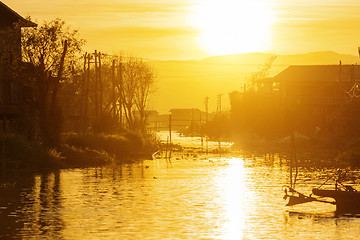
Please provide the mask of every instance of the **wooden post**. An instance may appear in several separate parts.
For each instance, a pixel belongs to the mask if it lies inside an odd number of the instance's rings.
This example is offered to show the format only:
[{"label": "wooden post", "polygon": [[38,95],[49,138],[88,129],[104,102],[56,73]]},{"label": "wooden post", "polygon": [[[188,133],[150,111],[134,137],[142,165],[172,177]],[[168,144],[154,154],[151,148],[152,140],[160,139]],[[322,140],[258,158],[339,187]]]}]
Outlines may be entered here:
[{"label": "wooden post", "polygon": [[98,56],[98,73],[99,89],[100,87],[99,92],[99,110],[100,118],[102,117],[103,107],[103,87],[101,75],[101,54],[99,51]]},{"label": "wooden post", "polygon": [[111,74],[112,78],[112,96],[113,112],[113,116],[115,117],[117,113],[116,108],[116,102],[115,85],[115,59],[113,59],[112,64],[112,76]]},{"label": "wooden post", "polygon": [[296,180],[297,180],[298,170],[298,165],[296,155],[295,138],[294,131],[292,131],[291,136],[291,161],[290,168],[291,178],[292,178],[292,168],[294,165],[295,169],[295,173],[294,180],[291,179],[291,183],[293,188],[295,188]]},{"label": "wooden post", "polygon": [[194,108],[192,108],[191,118],[191,122],[190,127],[191,125],[190,131],[191,137],[194,137]]},{"label": "wooden post", "polygon": [[119,89],[119,97],[120,95],[119,102],[119,111],[120,119],[120,123],[123,124],[123,103],[122,99],[123,77],[123,70],[122,59],[120,58],[118,71],[119,81],[119,85],[118,83]]},{"label": "wooden post", "polygon": [[98,57],[97,51],[96,49],[94,54],[95,60],[95,80],[94,93],[95,113],[95,118],[97,121],[98,117],[99,108],[98,95],[98,60],[97,55]]},{"label": "wooden post", "polygon": [[[218,118],[219,116],[221,121],[221,119],[222,109],[220,108],[222,108],[221,103],[222,94],[219,94],[218,97],[218,110],[217,108],[218,114]],[[218,141],[219,145],[219,150],[221,150],[221,142],[222,128],[221,123],[220,121],[219,132],[219,137]]]},{"label": "wooden post", "polygon": [[[209,123],[208,122],[208,107],[209,97],[206,97],[205,100],[205,104],[206,116],[206,120],[205,124]],[[206,153],[208,153],[208,137],[206,137]]]},{"label": "wooden post", "polygon": [[172,130],[172,116],[170,112],[169,117],[169,134],[170,144],[172,141],[172,132],[171,134]]},{"label": "wooden post", "polygon": [[3,122],[2,131],[2,160],[1,158],[2,162],[2,170],[5,170],[6,168],[6,163],[7,159],[6,161],[5,146],[5,141],[6,125],[6,115],[3,115],[2,118],[2,124]]},{"label": "wooden post", "polygon": [[204,144],[203,140],[204,136],[204,131],[202,123],[202,114],[200,110],[200,117],[199,124],[201,139],[201,147],[203,152],[203,142]]},{"label": "wooden post", "polygon": [[85,99],[85,111],[84,116],[85,114],[85,131],[87,130],[88,120],[88,102],[89,94],[90,76],[90,66],[91,56],[88,52],[87,57],[87,71],[86,78],[87,78],[86,82]]},{"label": "wooden post", "polygon": [[221,115],[222,113],[222,94],[219,94],[218,97],[218,108],[217,111],[218,109],[218,114]]},{"label": "wooden post", "polygon": [[82,123],[83,133],[85,133],[86,129],[86,122],[85,117],[86,119],[85,110],[85,104],[84,100],[87,101],[87,99],[85,99],[86,95],[86,69],[87,57],[87,53],[86,51],[84,56],[83,73],[83,80],[81,86],[81,107]]}]

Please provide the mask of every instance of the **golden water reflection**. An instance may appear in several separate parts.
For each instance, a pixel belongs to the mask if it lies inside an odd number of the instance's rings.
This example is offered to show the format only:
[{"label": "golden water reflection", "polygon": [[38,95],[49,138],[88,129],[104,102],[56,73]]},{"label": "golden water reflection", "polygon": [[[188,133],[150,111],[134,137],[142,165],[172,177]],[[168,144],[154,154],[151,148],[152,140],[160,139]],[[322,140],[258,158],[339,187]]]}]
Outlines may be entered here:
[{"label": "golden water reflection", "polygon": [[246,188],[244,176],[244,165],[242,160],[236,159],[230,159],[229,163],[229,167],[226,169],[226,173],[223,179],[224,193],[223,195],[225,199],[225,209],[226,213],[225,216],[227,220],[225,226],[224,239],[242,239],[245,226],[245,214],[244,209],[249,193]]},{"label": "golden water reflection", "polygon": [[315,239],[342,239],[341,235],[346,234],[347,239],[355,239],[360,233],[358,228],[360,220],[356,218],[335,218],[331,216],[332,208],[325,205],[305,205],[301,208],[308,212],[319,212],[324,214],[313,215],[289,214],[282,198],[283,194],[281,188],[286,181],[287,171],[277,160],[268,162],[254,158],[213,156],[205,159],[184,159],[174,160],[170,163],[164,160],[158,160],[100,168],[74,169],[24,176],[11,176],[1,178],[0,219],[0,238],[83,239]]}]

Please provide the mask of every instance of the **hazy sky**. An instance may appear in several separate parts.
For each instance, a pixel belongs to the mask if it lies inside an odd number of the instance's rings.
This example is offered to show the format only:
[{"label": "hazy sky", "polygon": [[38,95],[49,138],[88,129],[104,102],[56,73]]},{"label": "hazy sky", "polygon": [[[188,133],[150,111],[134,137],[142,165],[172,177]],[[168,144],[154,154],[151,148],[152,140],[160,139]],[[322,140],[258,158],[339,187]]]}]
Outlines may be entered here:
[{"label": "hazy sky", "polygon": [[50,20],[58,17],[63,19],[74,28],[79,28],[83,38],[87,40],[86,48],[91,51],[95,49],[105,52],[117,53],[121,51],[151,59],[198,59],[213,55],[248,52],[270,52],[278,54],[284,54],[303,53],[313,51],[331,50],[343,53],[357,54],[357,48],[360,43],[360,0],[354,0],[85,0],[4,0],[3,2],[24,17],[29,15],[40,23],[44,20]]}]

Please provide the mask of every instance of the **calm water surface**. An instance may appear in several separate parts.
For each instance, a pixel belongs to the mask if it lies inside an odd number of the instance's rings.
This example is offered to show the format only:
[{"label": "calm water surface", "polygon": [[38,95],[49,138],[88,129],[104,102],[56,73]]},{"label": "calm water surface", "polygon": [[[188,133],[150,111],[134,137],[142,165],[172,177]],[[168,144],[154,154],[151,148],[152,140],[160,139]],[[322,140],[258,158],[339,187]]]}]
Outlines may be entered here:
[{"label": "calm water surface", "polygon": [[[130,239],[360,239],[360,219],[355,217],[334,217],[334,206],[318,203],[309,203],[292,208],[285,207],[282,189],[287,180],[287,168],[277,157],[275,161],[258,158],[209,156],[193,158],[188,157],[175,159],[170,163],[164,160],[151,160],[138,163],[99,168],[73,169],[33,175],[22,173],[7,174],[1,178],[0,219],[0,238],[7,239]],[[319,183],[308,178],[308,183],[299,186],[305,191]],[[311,175],[321,174],[315,172]]]}]

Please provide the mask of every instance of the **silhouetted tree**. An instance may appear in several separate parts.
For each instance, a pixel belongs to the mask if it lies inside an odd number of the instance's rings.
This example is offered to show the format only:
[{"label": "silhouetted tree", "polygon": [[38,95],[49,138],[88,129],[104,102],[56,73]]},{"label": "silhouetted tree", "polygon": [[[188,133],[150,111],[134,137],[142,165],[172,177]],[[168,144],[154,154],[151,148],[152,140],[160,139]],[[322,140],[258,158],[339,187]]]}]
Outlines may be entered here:
[{"label": "silhouetted tree", "polygon": [[268,77],[272,66],[277,57],[276,54],[268,59],[267,60],[263,65],[259,66],[258,70],[256,72],[252,73],[250,80],[250,90],[257,91],[261,86],[261,81]]},{"label": "silhouetted tree", "polygon": [[140,78],[138,78],[137,86],[135,94],[135,103],[139,116],[139,122],[140,130],[144,131],[147,124],[146,122],[148,117],[146,111],[148,106],[149,98],[154,82],[155,78],[155,75],[153,70],[149,65],[144,62],[140,61],[139,64]]},{"label": "silhouetted tree", "polygon": [[39,128],[39,134],[42,140],[49,146],[57,146],[59,139],[59,135],[61,131],[62,121],[61,109],[57,99],[58,92],[64,82],[69,81],[70,77],[74,73],[79,54],[85,41],[79,37],[78,30],[72,30],[67,26],[63,20],[57,19],[47,22],[45,21],[42,25],[36,28],[23,29],[22,40],[22,46],[23,60],[31,64],[34,70],[34,80],[31,84],[34,91],[33,104],[36,111],[34,114],[37,119]]},{"label": "silhouetted tree", "polygon": [[122,65],[122,69],[121,78],[118,82],[119,86],[117,88],[119,92],[118,95],[123,106],[125,118],[126,118],[127,125],[130,130],[137,130],[144,131],[146,125],[146,121],[147,117],[146,112],[149,99],[149,95],[154,84],[155,76],[153,69],[145,62],[142,59],[130,57]]}]

